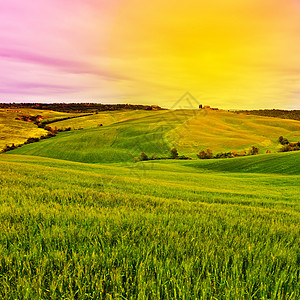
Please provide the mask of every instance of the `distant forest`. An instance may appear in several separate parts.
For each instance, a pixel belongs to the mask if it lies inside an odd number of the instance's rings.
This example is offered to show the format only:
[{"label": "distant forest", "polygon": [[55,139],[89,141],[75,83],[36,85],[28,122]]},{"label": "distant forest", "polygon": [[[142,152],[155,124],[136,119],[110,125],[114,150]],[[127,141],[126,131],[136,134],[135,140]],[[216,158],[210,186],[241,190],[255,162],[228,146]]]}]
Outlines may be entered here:
[{"label": "distant forest", "polygon": [[122,104],[111,104],[89,103],[0,103],[0,109],[32,109],[47,110],[51,110],[60,112],[75,113],[77,112],[82,113],[92,113],[102,111],[111,111],[127,109],[132,110],[162,110],[164,109],[156,105],[144,105]]},{"label": "distant forest", "polygon": [[300,110],[284,110],[274,109],[270,110],[267,109],[263,110],[243,110],[235,111],[235,113],[242,113],[250,115],[256,115],[263,116],[280,118],[285,119],[291,119],[300,121]]}]

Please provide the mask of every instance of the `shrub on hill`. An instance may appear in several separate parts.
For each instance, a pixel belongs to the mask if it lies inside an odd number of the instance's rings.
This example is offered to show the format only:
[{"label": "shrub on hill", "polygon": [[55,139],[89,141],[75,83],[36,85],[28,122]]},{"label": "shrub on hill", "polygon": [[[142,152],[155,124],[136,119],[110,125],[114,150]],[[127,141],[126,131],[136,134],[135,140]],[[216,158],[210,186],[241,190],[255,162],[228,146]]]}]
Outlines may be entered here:
[{"label": "shrub on hill", "polygon": [[4,149],[3,148],[2,152],[5,152],[13,150],[19,147],[19,144],[17,147],[13,142],[13,144],[9,146],[10,145],[6,145]]},{"label": "shrub on hill", "polygon": [[278,141],[282,146],[279,151],[282,152],[295,151],[299,151],[300,149],[300,142],[289,142],[287,138],[285,138],[282,136],[280,136],[278,140]]},{"label": "shrub on hill", "polygon": [[291,144],[283,145],[280,149],[279,151],[282,152],[295,151],[299,151],[300,149],[299,145],[298,147],[298,142],[297,144]]},{"label": "shrub on hill", "polygon": [[217,153],[213,158],[219,159],[220,158],[232,158],[237,156],[239,155],[234,155],[233,152],[224,152],[226,153],[220,152],[222,153]]},{"label": "shrub on hill", "polygon": [[28,144],[40,141],[40,138],[28,138],[26,142],[23,144]]},{"label": "shrub on hill", "polygon": [[142,152],[141,155],[141,161],[147,161],[148,159],[148,157],[146,153],[144,152]]},{"label": "shrub on hill", "polygon": [[285,145],[284,145],[281,147],[279,151],[281,152],[285,152],[292,151],[292,147],[288,144],[287,144]]},{"label": "shrub on hill", "polygon": [[19,120],[20,120],[28,122],[33,122],[38,125],[44,117],[41,115],[32,116],[30,115],[18,115],[20,116],[14,119]]},{"label": "shrub on hill", "polygon": [[176,148],[172,148],[171,151],[171,158],[174,159],[178,158],[178,154],[179,156],[177,149]]},{"label": "shrub on hill", "polygon": [[212,151],[209,149],[208,149],[205,151],[203,150],[198,153],[200,154],[197,154],[197,157],[200,159],[210,159],[214,157]]},{"label": "shrub on hill", "polygon": [[251,155],[255,155],[259,154],[259,148],[254,146],[252,146],[249,150],[248,154]]},{"label": "shrub on hill", "polygon": [[206,159],[206,152],[203,150],[198,153],[200,154],[197,154],[197,157],[200,159]]},{"label": "shrub on hill", "polygon": [[285,145],[289,144],[289,143],[288,139],[283,137],[284,136],[280,136],[278,140],[279,143],[283,145]]}]

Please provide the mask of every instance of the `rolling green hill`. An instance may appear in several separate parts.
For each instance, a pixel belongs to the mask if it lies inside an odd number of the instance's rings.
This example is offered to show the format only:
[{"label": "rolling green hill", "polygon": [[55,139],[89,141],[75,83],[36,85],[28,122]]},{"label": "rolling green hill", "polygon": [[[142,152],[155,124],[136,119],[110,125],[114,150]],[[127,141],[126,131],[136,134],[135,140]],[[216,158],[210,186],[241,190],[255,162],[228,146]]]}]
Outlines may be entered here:
[{"label": "rolling green hill", "polygon": [[[196,154],[201,150],[209,148],[214,152],[227,151],[240,151],[246,149],[253,145],[258,146],[262,154],[267,150],[277,152],[280,146],[277,141],[279,136],[283,135],[292,141],[298,141],[300,137],[300,121],[242,115],[221,111],[193,110],[177,110],[175,111],[150,111],[104,112],[90,116],[68,120],[51,124],[52,126],[63,127],[84,128],[81,130],[77,130],[66,133],[61,133],[55,138],[26,146],[11,152],[17,154],[34,155],[75,161],[96,163],[107,162],[133,161],[133,157],[139,157],[141,152],[145,152],[149,155],[154,153],[158,156],[168,156],[172,147],[176,147],[180,153],[196,158]],[[101,123],[103,127],[96,127]]]},{"label": "rolling green hill", "polygon": [[[207,160],[161,160],[133,162],[133,158],[143,151],[165,157],[174,145],[182,154],[195,156],[200,150],[209,148],[214,151],[241,150],[256,144],[263,152],[267,149],[274,151],[278,150],[277,138],[282,135],[293,141],[299,140],[300,121],[241,115],[220,111],[177,110],[173,111],[128,111],[106,112],[53,123],[50,126],[83,129],[60,133],[55,137],[25,146],[0,155],[0,299],[246,299],[285,299],[296,300],[300,298],[300,235],[300,151],[285,153],[275,153],[229,159]],[[22,121],[23,126],[34,124]]]},{"label": "rolling green hill", "polygon": [[195,161],[187,163],[186,165],[201,169],[212,170],[221,172],[244,173],[258,173],[271,174],[294,175],[300,175],[300,151],[298,152],[281,153],[269,154],[236,158],[234,159],[205,160],[195,162]]},{"label": "rolling green hill", "polygon": [[[299,266],[300,262],[299,243],[300,217],[299,192],[300,175],[298,163],[292,175],[278,174],[276,165],[273,173],[264,163],[264,155],[247,158],[219,160],[210,165],[204,160],[197,162],[197,167],[190,162],[182,161],[168,161],[108,164],[88,164],[30,156],[1,154],[0,159],[0,180],[1,184],[0,201],[0,275],[0,299],[91,299],[220,299],[300,299]],[[237,173],[237,162],[245,166],[249,160],[258,163],[257,173]],[[290,166],[299,159],[298,153],[282,154],[282,158]]]}]

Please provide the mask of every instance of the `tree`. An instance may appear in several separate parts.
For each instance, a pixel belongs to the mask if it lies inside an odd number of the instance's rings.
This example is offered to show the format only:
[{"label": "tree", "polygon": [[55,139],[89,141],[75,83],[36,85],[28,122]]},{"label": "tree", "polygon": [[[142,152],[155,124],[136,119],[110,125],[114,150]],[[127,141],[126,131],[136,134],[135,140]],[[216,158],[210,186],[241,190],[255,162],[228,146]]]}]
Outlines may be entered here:
[{"label": "tree", "polygon": [[198,153],[200,154],[197,154],[197,157],[200,159],[205,159],[206,157],[206,152],[203,150]]},{"label": "tree", "polygon": [[172,148],[171,151],[171,158],[174,159],[178,158],[178,152],[176,148]]},{"label": "tree", "polygon": [[254,155],[259,154],[259,148],[254,146],[252,146],[249,150],[249,155]]},{"label": "tree", "polygon": [[283,137],[284,136],[280,136],[278,140],[279,143],[283,145],[288,145],[289,143],[288,139]]},{"label": "tree", "polygon": [[148,157],[146,153],[144,152],[142,152],[141,155],[141,161],[147,161],[148,159]]},{"label": "tree", "polygon": [[200,154],[197,154],[197,157],[200,159],[209,159],[213,158],[213,154],[211,150],[209,149],[208,149],[205,151],[203,150],[198,153]]},{"label": "tree", "polygon": [[208,149],[205,151],[207,152],[206,156],[208,156],[205,158],[209,159],[213,158],[213,155],[212,150]]}]

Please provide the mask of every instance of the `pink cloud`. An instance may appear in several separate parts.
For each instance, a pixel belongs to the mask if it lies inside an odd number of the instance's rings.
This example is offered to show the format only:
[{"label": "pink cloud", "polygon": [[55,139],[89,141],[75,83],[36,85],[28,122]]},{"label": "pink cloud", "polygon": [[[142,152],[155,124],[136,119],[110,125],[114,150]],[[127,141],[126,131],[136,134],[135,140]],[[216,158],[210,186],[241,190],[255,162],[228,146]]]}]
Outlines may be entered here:
[{"label": "pink cloud", "polygon": [[85,97],[90,96],[89,89],[95,93],[96,86],[99,90],[98,95],[103,91],[103,95],[116,94],[109,82],[121,80],[128,80],[128,78],[115,76],[110,70],[106,55],[106,30],[109,30],[110,17],[115,6],[120,0],[107,1],[101,0],[44,0],[32,2],[25,0],[11,0],[9,1],[0,1],[0,67],[1,71],[0,78],[0,98],[13,95],[37,95],[38,93],[42,96],[61,93],[63,98],[69,92],[76,92]]},{"label": "pink cloud", "polygon": [[36,53],[32,52],[32,53],[16,49],[8,49],[0,48],[0,58],[21,62],[43,65],[62,70],[65,72],[77,74],[93,74],[99,76],[108,80],[128,80],[131,78],[124,76],[120,76],[114,75],[108,71],[102,70],[91,63],[81,60],[70,60],[66,58],[65,59],[43,55]]}]

